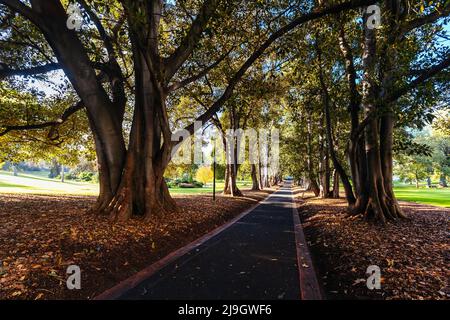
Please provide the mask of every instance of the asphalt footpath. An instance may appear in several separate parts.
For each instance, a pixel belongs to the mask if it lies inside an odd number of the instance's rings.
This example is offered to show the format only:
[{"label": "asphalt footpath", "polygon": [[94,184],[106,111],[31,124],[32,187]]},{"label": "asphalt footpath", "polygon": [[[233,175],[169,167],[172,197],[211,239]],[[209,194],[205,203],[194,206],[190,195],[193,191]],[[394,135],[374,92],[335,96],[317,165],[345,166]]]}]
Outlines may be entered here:
[{"label": "asphalt footpath", "polygon": [[296,243],[294,229],[292,202],[292,190],[290,184],[285,184],[250,212],[229,227],[197,247],[167,265],[154,274],[138,283],[135,287],[124,292],[118,299],[149,300],[155,299],[162,300],[225,299],[229,300],[244,299],[258,300],[263,299],[300,299],[299,271],[297,263]]}]

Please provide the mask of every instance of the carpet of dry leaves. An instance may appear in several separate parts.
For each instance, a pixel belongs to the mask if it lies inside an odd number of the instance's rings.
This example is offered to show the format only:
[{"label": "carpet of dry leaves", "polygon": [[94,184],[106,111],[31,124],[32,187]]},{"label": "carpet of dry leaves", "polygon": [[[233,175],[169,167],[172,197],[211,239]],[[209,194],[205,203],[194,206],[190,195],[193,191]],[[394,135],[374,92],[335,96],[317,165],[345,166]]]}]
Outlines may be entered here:
[{"label": "carpet of dry leaves", "polygon": [[[385,226],[370,224],[360,218],[351,218],[346,215],[346,202],[341,199],[318,199],[307,193],[302,196],[301,192],[298,198],[300,215],[320,279],[328,299],[415,299],[419,300],[438,299],[448,299],[450,295],[449,281],[450,277],[449,261],[450,255],[449,228],[450,224],[450,209],[405,202],[401,202],[401,206],[409,219]],[[381,269],[381,290],[368,290],[366,284],[366,270],[369,265],[378,265]]]},{"label": "carpet of dry leaves", "polygon": [[[245,197],[235,198],[218,196],[214,204],[210,195],[175,196],[179,211],[160,218],[155,218],[151,223],[136,219],[123,223],[112,223],[105,217],[99,217],[86,213],[88,208],[95,202],[95,197],[17,195],[0,195],[0,299],[89,299],[111,287],[176,249],[194,240],[224,223],[267,196],[272,190],[253,192],[244,190]],[[73,264],[80,266],[82,273],[82,290],[68,290],[66,286],[67,267]]]}]

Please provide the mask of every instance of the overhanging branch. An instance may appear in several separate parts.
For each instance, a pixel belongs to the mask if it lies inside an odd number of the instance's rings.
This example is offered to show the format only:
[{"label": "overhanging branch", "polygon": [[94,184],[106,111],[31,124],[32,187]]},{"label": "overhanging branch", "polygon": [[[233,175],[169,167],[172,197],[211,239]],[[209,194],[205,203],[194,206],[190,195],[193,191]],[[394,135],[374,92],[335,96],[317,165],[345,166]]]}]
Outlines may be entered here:
[{"label": "overhanging branch", "polygon": [[[396,91],[392,94],[386,97],[387,98],[381,102],[384,103],[392,103],[399,99],[402,96],[431,78],[446,68],[450,65],[450,56],[437,65],[427,69],[420,71],[414,71],[414,74],[420,74],[417,78],[403,87]],[[354,140],[356,139],[363,133],[364,129],[375,116],[380,114],[376,111],[372,111],[360,122],[358,127],[352,134],[351,139]]]},{"label": "overhanging branch", "polygon": [[[223,105],[233,92],[235,87],[245,73],[250,67],[265,51],[275,41],[282,36],[300,25],[305,23],[331,14],[335,14],[343,11],[357,8],[375,3],[375,0],[355,0],[346,2],[308,13],[303,15],[276,31],[255,51],[252,54],[244,63],[234,76],[233,76],[221,97],[213,103],[211,107],[197,118],[196,121],[200,121],[203,123],[210,119],[213,115],[221,109]],[[194,123],[193,123],[185,128],[190,134],[194,134]]]},{"label": "overhanging branch", "polygon": [[60,69],[62,67],[57,63],[52,63],[54,62],[43,65],[28,68],[18,69],[12,69],[3,64],[0,64],[0,80],[1,80],[7,77],[14,76],[29,76],[33,75],[46,73],[52,71]]},{"label": "overhanging branch", "polygon": [[415,73],[419,75],[412,81],[406,85],[399,89],[395,91],[390,95],[386,98],[386,102],[390,103],[395,101],[412,90],[416,88],[420,85],[428,80],[443,70],[450,66],[450,57],[448,57],[440,63],[430,68],[420,71],[421,72],[415,71]]},{"label": "overhanging branch", "polygon": [[85,0],[77,0],[78,2],[81,6],[86,12],[91,20],[94,24],[98,31],[107,51],[109,56],[109,59],[115,59],[115,55],[113,46],[111,40],[103,26],[99,18],[88,5]]},{"label": "overhanging branch", "polygon": [[209,66],[207,67],[197,74],[180,81],[176,82],[172,84],[167,87],[167,92],[171,92],[179,89],[184,87],[189,84],[198,80],[207,75],[209,71],[210,71],[222,62],[228,55],[231,51],[231,50],[225,54],[221,56],[218,60]]},{"label": "overhanging branch", "polygon": [[432,23],[441,18],[446,16],[450,14],[450,2],[446,2],[448,3],[442,8],[438,11],[436,11],[430,14],[414,19],[410,21],[405,25],[401,28],[401,35],[404,35],[409,32],[426,24]]},{"label": "overhanging branch", "polygon": [[71,115],[84,108],[84,104],[80,100],[79,102],[66,109],[60,117],[54,121],[50,121],[37,124],[24,125],[8,126],[0,126],[4,128],[4,130],[0,132],[0,136],[6,135],[8,133],[14,131],[32,130],[43,129],[51,126],[48,136],[50,139],[54,139],[56,127],[62,124],[68,120]]},{"label": "overhanging branch", "polygon": [[164,61],[165,71],[165,79],[167,83],[175,74],[192,52],[194,49],[195,45],[201,37],[203,32],[216,9],[219,2],[218,0],[205,0],[200,10],[190,28],[186,36],[182,41],[180,46],[167,58]]},{"label": "overhanging branch", "polygon": [[40,16],[34,12],[32,8],[22,3],[21,1],[17,0],[0,0],[0,4],[3,4],[7,6],[12,10],[22,15],[32,22],[33,24],[42,26],[43,22]]}]

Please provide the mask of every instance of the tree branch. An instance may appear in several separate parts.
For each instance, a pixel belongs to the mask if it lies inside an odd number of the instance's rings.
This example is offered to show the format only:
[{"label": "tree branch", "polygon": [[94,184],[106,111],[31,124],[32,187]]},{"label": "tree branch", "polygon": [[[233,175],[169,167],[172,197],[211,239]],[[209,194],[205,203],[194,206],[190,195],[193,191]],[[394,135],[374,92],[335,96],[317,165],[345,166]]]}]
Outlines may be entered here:
[{"label": "tree branch", "polygon": [[[330,14],[335,14],[347,10],[357,8],[363,6],[372,4],[376,2],[375,0],[353,0],[305,14],[295,19],[291,22],[273,33],[259,48],[255,50],[231,79],[227,87],[221,97],[213,103],[211,107],[204,113],[197,117],[196,121],[207,122],[214,114],[220,110],[223,105],[233,92],[235,87],[245,73],[249,68],[265,51],[269,46],[279,38],[292,30],[298,26],[310,21],[323,17]],[[194,134],[194,123],[193,123],[185,128],[190,134]]]},{"label": "tree branch", "polygon": [[0,131],[0,137],[12,131],[32,130],[41,129],[48,127],[52,127],[49,132],[48,137],[53,140],[54,140],[55,133],[56,127],[62,124],[72,115],[78,111],[84,108],[84,104],[80,101],[66,109],[63,113],[59,118],[55,120],[37,124],[26,125],[6,126],[0,126],[1,127],[6,128],[2,131]]},{"label": "tree branch", "polygon": [[166,84],[172,78],[192,52],[196,44],[200,39],[204,30],[217,7],[219,2],[218,0],[205,0],[195,20],[192,24],[186,36],[181,43],[181,44],[168,58],[164,59],[165,75]]},{"label": "tree branch", "polygon": [[[447,58],[439,64],[428,69],[421,71],[419,76],[414,80],[405,86],[400,89],[396,91],[391,95],[387,96],[383,103],[390,103],[394,102],[402,96],[429,79],[434,76],[438,73],[446,68],[450,65],[450,58]],[[369,123],[373,118],[375,116],[380,114],[376,111],[372,111],[360,122],[357,128],[351,135],[351,139],[355,140],[363,133],[364,129]],[[418,71],[414,71],[414,73],[418,73]]]},{"label": "tree branch", "polygon": [[230,49],[226,54],[222,55],[218,60],[195,75],[174,83],[168,86],[166,90],[167,92],[171,92],[179,89],[182,88],[191,83],[198,80],[208,74],[209,70],[210,71],[222,62],[228,55],[231,51]]},{"label": "tree branch", "polygon": [[339,43],[341,52],[344,59],[347,81],[349,87],[350,93],[350,103],[349,107],[355,109],[354,112],[358,112],[360,102],[361,98],[359,93],[357,89],[356,81],[357,77],[353,56],[350,46],[345,36],[344,24],[343,23],[340,29],[338,40],[339,38]]},{"label": "tree branch", "polygon": [[40,16],[34,12],[32,8],[24,4],[18,0],[0,0],[0,4],[4,4],[12,10],[22,15],[32,22],[33,24],[38,25],[43,25],[43,22]]},{"label": "tree branch", "polygon": [[84,0],[77,0],[78,2],[81,6],[86,12],[96,27],[104,44],[109,56],[109,59],[115,59],[115,55],[113,46],[111,40],[98,17],[91,9]]},{"label": "tree branch", "polygon": [[[220,133],[225,133],[225,130],[224,130],[220,121],[217,115],[218,114],[214,114],[211,119],[212,123],[222,132]],[[201,101],[198,97],[194,95],[193,98],[206,110],[208,110],[208,108],[206,104]]]},{"label": "tree branch", "polygon": [[439,19],[440,18],[446,16],[450,14],[450,2],[446,2],[448,3],[439,11],[436,11],[432,13],[412,20],[402,27],[401,30],[400,35],[404,35],[409,32],[426,24],[432,23]]},{"label": "tree branch", "polygon": [[14,76],[27,76],[45,73],[56,70],[61,69],[61,66],[57,63],[49,63],[44,65],[27,68],[21,69],[11,69],[5,65],[4,64],[0,64],[0,80],[1,80],[7,77]]},{"label": "tree branch", "polygon": [[368,113],[366,117],[360,122],[358,126],[351,134],[351,135],[350,139],[354,141],[358,139],[361,134],[363,133],[365,128],[370,122],[376,114],[376,111],[371,111],[373,112]]},{"label": "tree branch", "polygon": [[419,75],[414,80],[409,83],[386,97],[386,102],[393,102],[413,89],[417,87],[437,74],[450,66],[450,57],[448,57],[437,65],[424,70],[418,73]]}]

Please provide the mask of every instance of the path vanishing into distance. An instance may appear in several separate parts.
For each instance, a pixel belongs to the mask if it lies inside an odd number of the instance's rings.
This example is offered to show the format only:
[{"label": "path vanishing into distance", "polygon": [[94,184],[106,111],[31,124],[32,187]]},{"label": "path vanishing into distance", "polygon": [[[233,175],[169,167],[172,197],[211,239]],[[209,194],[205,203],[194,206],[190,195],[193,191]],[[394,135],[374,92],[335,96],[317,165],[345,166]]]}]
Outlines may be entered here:
[{"label": "path vanishing into distance", "polygon": [[[194,243],[185,247],[183,253],[174,253],[174,256],[155,264],[100,295],[96,299],[292,299],[300,299],[302,296],[300,280],[302,276],[298,261],[297,248],[302,246],[298,238],[299,221],[295,222],[296,211],[293,207],[293,191],[289,182],[241,217],[218,230],[216,234],[200,244]],[[304,290],[309,290],[307,284]],[[307,266],[312,271],[312,266]]]}]

